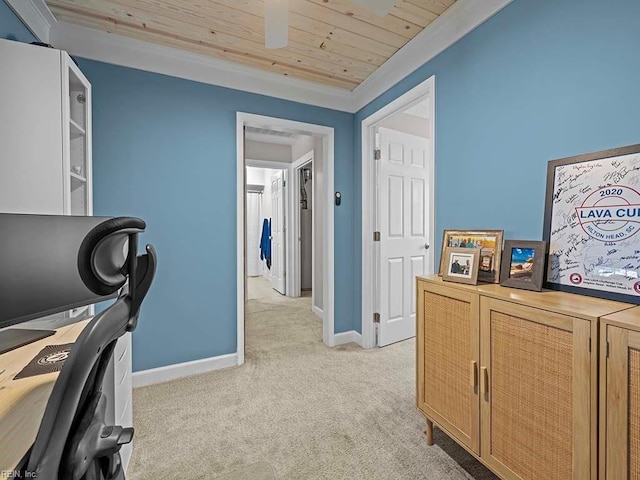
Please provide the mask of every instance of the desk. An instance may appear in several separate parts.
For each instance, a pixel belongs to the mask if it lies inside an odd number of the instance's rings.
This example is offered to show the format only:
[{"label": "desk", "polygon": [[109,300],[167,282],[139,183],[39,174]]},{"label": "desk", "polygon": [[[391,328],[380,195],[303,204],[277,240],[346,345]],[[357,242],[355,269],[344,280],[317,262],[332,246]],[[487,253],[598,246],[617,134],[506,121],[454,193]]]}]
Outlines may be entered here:
[{"label": "desk", "polygon": [[56,329],[56,333],[49,337],[0,355],[0,471],[10,471],[15,469],[34,442],[50,395],[59,373],[50,373],[16,380],[12,379],[46,346],[70,343],[74,342],[90,320],[84,320],[73,324]]}]

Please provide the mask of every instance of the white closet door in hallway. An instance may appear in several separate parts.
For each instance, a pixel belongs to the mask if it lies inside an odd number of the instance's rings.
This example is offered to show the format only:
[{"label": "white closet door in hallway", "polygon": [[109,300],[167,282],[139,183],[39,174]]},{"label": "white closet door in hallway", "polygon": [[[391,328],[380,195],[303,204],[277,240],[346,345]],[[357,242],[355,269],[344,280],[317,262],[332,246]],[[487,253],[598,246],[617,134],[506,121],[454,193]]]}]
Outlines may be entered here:
[{"label": "white closet door in hallway", "polygon": [[380,237],[379,286],[380,309],[379,346],[387,345],[415,336],[416,323],[416,294],[415,277],[434,271],[427,250],[429,246],[429,205],[427,204],[430,166],[428,139],[384,128],[379,128],[381,157],[376,167],[378,184],[378,209]]},{"label": "white closet door in hallway", "polygon": [[247,276],[259,276],[262,272],[262,264],[260,260],[260,245],[262,225],[262,214],[261,210],[262,194],[258,192],[253,192],[249,191],[247,194],[247,250],[246,254],[247,272]]},{"label": "white closet door in hallway", "polygon": [[271,193],[272,197],[271,250],[271,283],[274,289],[284,295],[285,293],[285,227],[284,196],[284,180],[282,171],[273,174],[271,179],[272,189]]}]

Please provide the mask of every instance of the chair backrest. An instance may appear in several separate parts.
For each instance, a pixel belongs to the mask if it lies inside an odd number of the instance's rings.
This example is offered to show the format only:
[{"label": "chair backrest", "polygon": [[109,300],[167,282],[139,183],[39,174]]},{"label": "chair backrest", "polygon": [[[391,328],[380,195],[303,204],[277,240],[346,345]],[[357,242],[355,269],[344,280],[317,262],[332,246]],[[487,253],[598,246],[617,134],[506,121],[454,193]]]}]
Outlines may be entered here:
[{"label": "chair backrest", "polygon": [[[53,388],[34,444],[28,460],[27,471],[47,480],[82,478],[87,466],[81,465],[84,460],[75,458],[79,442],[88,435],[97,435],[88,430],[101,402],[103,378],[117,339],[128,331],[135,329],[140,305],[150,286],[156,270],[156,255],[153,247],[147,246],[145,255],[137,256],[137,235],[145,230],[145,222],[136,218],[118,218],[108,220],[95,227],[85,238],[78,254],[78,268],[85,285],[97,294],[104,295],[120,290],[120,295],[114,304],[94,317],[76,340]],[[128,255],[121,255],[128,243]],[[88,462],[94,459],[83,459]]]}]

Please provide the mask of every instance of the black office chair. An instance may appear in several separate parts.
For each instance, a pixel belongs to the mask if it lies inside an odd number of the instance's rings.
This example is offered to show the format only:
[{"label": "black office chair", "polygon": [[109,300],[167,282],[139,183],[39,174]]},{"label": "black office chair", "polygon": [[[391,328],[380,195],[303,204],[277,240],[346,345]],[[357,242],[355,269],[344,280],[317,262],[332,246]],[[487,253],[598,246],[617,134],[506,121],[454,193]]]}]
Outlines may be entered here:
[{"label": "black office chair", "polygon": [[111,218],[97,226],[85,237],[78,254],[78,271],[86,286],[97,295],[110,295],[121,290],[118,298],[113,305],[93,318],[75,342],[55,384],[47,405],[34,445],[29,455],[25,477],[30,474],[42,480],[121,480],[125,478],[119,453],[121,446],[130,442],[133,437],[133,428],[105,425],[106,398],[102,393],[103,378],[118,338],[136,328],[140,306],[151,285],[155,273],[157,261],[155,250],[148,244],[144,255],[137,256],[137,237],[147,226],[140,218]]}]

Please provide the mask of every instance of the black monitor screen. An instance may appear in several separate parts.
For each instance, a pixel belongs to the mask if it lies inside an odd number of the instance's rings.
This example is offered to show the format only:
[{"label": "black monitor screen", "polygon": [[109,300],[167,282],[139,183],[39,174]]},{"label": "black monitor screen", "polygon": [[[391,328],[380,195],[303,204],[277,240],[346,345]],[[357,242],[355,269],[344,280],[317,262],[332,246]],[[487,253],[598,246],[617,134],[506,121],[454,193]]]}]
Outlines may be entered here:
[{"label": "black monitor screen", "polygon": [[[85,305],[96,303],[115,296],[101,296],[94,293],[86,287],[78,271],[78,252],[81,244],[87,233],[108,218],[98,217],[39,215],[0,214],[0,328]],[[127,256],[123,247],[122,259],[123,265]]]}]

